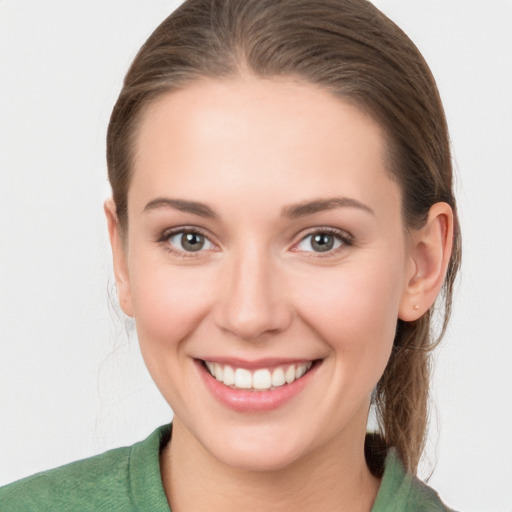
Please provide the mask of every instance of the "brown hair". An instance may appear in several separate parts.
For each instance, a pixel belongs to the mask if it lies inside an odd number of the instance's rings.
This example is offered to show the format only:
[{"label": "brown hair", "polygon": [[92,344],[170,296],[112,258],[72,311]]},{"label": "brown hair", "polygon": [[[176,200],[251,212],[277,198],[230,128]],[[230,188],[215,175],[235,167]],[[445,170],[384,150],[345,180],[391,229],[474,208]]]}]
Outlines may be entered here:
[{"label": "brown hair", "polygon": [[333,94],[364,109],[383,127],[388,139],[390,175],[402,186],[404,225],[413,230],[425,222],[430,206],[443,200],[452,207],[455,217],[454,247],[444,285],[444,304],[438,309],[442,317],[440,332],[436,339],[432,332],[432,308],[416,322],[398,322],[392,355],[373,396],[381,433],[367,438],[366,451],[368,464],[375,475],[382,471],[381,460],[387,446],[395,447],[409,471],[415,472],[423,449],[427,424],[431,351],[444,333],[450,313],[453,287],[460,260],[460,234],[452,188],[452,169],[446,120],[434,79],[418,49],[400,29],[369,2],[364,0],[187,0],[155,30],[139,51],[125,78],[124,84],[112,114],[107,135],[107,159],[109,175],[121,231],[127,232],[127,199],[137,124],[147,105],[164,92],[180,89],[200,78],[227,78],[249,73],[257,77],[295,77],[326,88]]}]

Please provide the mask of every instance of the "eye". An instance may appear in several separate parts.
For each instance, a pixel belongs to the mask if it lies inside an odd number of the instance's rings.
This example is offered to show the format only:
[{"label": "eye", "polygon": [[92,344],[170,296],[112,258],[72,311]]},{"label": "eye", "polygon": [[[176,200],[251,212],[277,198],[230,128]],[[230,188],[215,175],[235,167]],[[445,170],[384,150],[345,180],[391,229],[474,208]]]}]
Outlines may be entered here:
[{"label": "eye", "polygon": [[302,238],[296,246],[296,250],[300,251],[322,253],[333,252],[345,245],[351,245],[351,241],[349,237],[336,232],[324,231],[317,231]]},{"label": "eye", "polygon": [[165,235],[165,241],[175,250],[179,252],[197,252],[210,249],[214,247],[207,237],[196,231],[187,231],[184,230]]}]

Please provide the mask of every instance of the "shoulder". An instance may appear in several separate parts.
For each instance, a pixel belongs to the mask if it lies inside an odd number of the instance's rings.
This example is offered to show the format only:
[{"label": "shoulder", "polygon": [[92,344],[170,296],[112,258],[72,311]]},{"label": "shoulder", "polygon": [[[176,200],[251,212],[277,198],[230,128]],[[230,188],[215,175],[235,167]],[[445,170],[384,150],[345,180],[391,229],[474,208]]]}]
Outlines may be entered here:
[{"label": "shoulder", "polygon": [[99,455],[31,476],[0,488],[0,511],[18,512],[25,511],[92,510],[98,511],[137,510],[136,502],[142,484],[150,492],[156,493],[160,501],[163,494],[160,477],[158,460],[160,444],[170,430],[167,426],[159,428],[145,440],[132,446],[114,449]]},{"label": "shoulder", "polygon": [[128,488],[128,470],[130,454],[130,447],[115,449],[99,455],[25,478],[4,487],[0,488],[0,510],[18,511],[25,510],[62,510],[69,506],[78,507],[86,503],[91,507],[107,510],[108,502],[111,495]]},{"label": "shoulder", "polygon": [[110,494],[128,488],[128,467],[130,448],[126,447],[112,450],[103,454],[34,475],[0,488],[0,510],[53,510],[70,505],[77,506],[85,503],[106,509]]},{"label": "shoulder", "polygon": [[420,512],[455,512],[445,504],[442,501],[437,492],[415,477],[412,477],[411,488],[407,503],[408,509]]},{"label": "shoulder", "polygon": [[444,504],[437,493],[431,488],[414,476],[407,474],[396,452],[392,448],[386,457],[384,473],[381,484],[372,512],[455,512]]}]

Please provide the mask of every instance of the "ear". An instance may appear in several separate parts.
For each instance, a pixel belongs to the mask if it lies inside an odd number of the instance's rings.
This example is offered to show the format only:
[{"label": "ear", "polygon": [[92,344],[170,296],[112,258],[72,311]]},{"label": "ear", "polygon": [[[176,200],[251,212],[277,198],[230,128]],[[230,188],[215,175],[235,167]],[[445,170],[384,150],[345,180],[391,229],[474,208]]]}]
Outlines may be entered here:
[{"label": "ear", "polygon": [[116,211],[116,205],[112,199],[107,199],[104,204],[104,209],[107,221],[109,235],[113,256],[113,264],[117,290],[119,303],[124,313],[133,317],[133,311],[130,288],[129,274],[128,272],[127,257],[124,244],[120,234],[120,229]]},{"label": "ear", "polygon": [[435,204],[430,208],[426,224],[420,229],[412,231],[410,237],[408,274],[406,278],[405,288],[400,304],[398,317],[402,320],[407,321],[417,320],[433,305],[442,287],[451,255],[453,239],[453,211],[447,203],[441,202]]}]

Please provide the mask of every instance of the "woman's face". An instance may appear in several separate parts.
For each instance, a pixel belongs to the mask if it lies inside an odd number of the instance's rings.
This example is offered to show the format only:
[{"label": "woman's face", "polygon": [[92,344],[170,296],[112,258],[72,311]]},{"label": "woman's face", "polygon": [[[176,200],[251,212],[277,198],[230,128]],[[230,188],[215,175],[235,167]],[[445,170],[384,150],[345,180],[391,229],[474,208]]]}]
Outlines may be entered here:
[{"label": "woman's face", "polygon": [[175,424],[216,460],[237,467],[263,470],[280,468],[320,451],[345,449],[364,438],[371,393],[388,362],[406,284],[413,272],[402,219],[400,190],[387,171],[383,134],[376,123],[353,106],[312,85],[286,80],[248,78],[227,81],[200,81],[180,91],[165,94],[148,108],[137,133],[132,182],[128,194],[128,233],[124,253],[125,283],[120,288],[122,308],[135,318],[142,353],[152,377],[175,413]]}]

